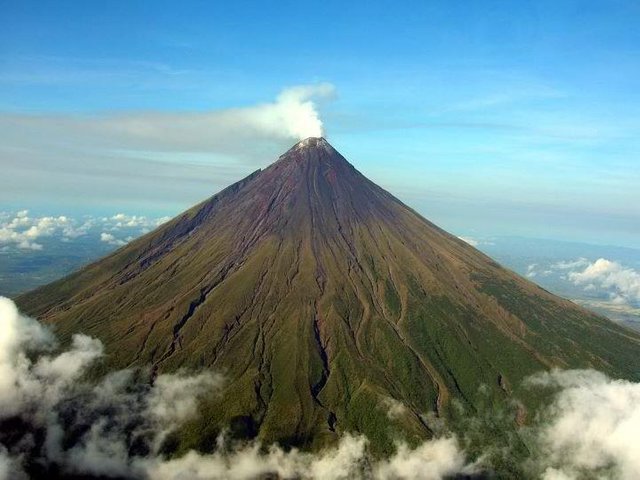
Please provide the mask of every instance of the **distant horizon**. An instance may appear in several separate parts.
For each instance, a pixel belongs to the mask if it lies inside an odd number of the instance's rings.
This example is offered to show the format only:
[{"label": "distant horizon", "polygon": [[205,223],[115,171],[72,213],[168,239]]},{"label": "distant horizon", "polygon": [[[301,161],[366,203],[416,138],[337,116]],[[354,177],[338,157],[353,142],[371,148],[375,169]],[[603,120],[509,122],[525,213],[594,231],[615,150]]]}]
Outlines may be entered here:
[{"label": "distant horizon", "polygon": [[[473,218],[465,212],[469,206],[458,198],[449,199],[441,194],[426,191],[396,192],[385,186],[385,179],[377,183],[423,216],[451,233],[462,236],[476,235],[481,237],[500,236],[515,236],[532,239],[571,242],[603,246],[622,247],[640,249],[640,240],[631,227],[627,233],[616,231],[609,231],[605,228],[599,230],[565,229],[540,230],[540,225],[545,224],[544,217],[528,223],[527,218],[517,207],[499,209],[501,215],[517,215],[522,223],[511,223],[505,219],[498,229],[490,230],[483,225],[487,219],[486,215]],[[76,202],[58,203],[54,201],[45,207],[41,201],[33,204],[17,203],[4,203],[4,211],[16,211],[26,210],[43,215],[69,215],[78,217],[83,215],[108,216],[118,213],[124,213],[128,215],[141,215],[153,217],[175,216],[245,177],[257,169],[254,165],[224,186],[216,184],[215,189],[200,197],[189,202],[176,203],[169,207],[150,206],[150,202],[142,202],[134,208],[126,199],[88,208],[85,203],[79,208]],[[293,142],[280,153],[258,168],[263,169],[277,160],[282,153],[308,138],[315,138],[311,136]],[[620,221],[634,227],[634,218],[622,219]],[[367,177],[366,163],[361,167],[353,165]],[[565,215],[561,209],[552,216]],[[540,212],[532,210],[530,214],[540,216]],[[495,210],[498,206],[489,202],[488,205]],[[497,217],[493,217],[494,223],[489,226],[495,228]],[[324,134],[320,136],[331,143]],[[470,196],[465,200],[474,201]],[[524,209],[531,206],[523,204]],[[161,197],[163,192],[157,192]],[[562,217],[566,220],[571,217]]]}]

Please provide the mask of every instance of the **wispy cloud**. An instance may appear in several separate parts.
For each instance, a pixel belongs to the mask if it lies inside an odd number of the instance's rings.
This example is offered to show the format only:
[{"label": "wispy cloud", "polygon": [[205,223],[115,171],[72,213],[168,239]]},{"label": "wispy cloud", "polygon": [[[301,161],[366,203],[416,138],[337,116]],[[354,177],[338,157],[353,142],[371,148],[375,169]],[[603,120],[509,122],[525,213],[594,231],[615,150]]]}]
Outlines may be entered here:
[{"label": "wispy cloud", "polygon": [[[76,115],[44,115],[0,114],[0,125],[4,133],[2,137],[5,145],[17,145],[24,148],[49,142],[55,145],[65,145],[77,148],[92,146],[96,148],[147,151],[203,152],[218,153],[253,153],[256,145],[266,141],[279,142],[292,142],[311,136],[322,136],[324,129],[314,100],[331,97],[336,91],[330,83],[321,84],[296,86],[284,89],[273,101],[251,106],[203,112],[146,112],[80,116]],[[34,133],[38,135],[39,142],[32,141]]]},{"label": "wispy cloud", "polygon": [[119,246],[126,245],[127,241],[120,239],[116,238],[113,234],[104,232],[103,231],[100,235],[100,241],[106,243],[110,245]]},{"label": "wispy cloud", "polygon": [[70,86],[79,85],[86,86],[87,82],[91,82],[106,85],[114,82],[139,83],[144,79],[153,79],[156,83],[167,77],[184,76],[192,72],[182,68],[175,68],[169,64],[157,61],[114,58],[87,58],[64,56],[37,55],[33,56],[7,56],[5,67],[0,74],[0,84],[19,85],[61,85]]},{"label": "wispy cloud", "polygon": [[396,420],[401,418],[406,415],[409,411],[405,405],[400,401],[391,397],[384,396],[381,401],[381,406],[386,412],[388,417],[392,420]]},{"label": "wispy cloud", "polygon": [[480,243],[479,241],[471,237],[467,236],[461,236],[457,237],[461,240],[462,240],[470,245],[475,247],[479,245]]},{"label": "wispy cloud", "polygon": [[220,188],[277,159],[280,154],[298,140],[305,137],[323,135],[324,129],[317,102],[331,98],[335,93],[335,88],[327,83],[286,87],[274,100],[243,107],[216,110],[174,112],[156,111],[86,115],[58,114],[36,115],[0,113],[0,161],[3,166],[0,182],[0,199],[6,202],[25,197],[31,201],[40,194],[41,200],[76,201],[79,196],[98,203],[139,201],[140,197],[149,203],[167,202],[169,198],[177,199],[183,208]]},{"label": "wispy cloud", "polygon": [[554,270],[572,270],[583,267],[587,266],[590,262],[585,258],[582,257],[575,260],[564,261],[560,261],[552,264],[550,268]]},{"label": "wispy cloud", "polygon": [[521,81],[500,91],[495,91],[487,93],[485,95],[472,98],[455,103],[448,108],[452,111],[478,111],[495,109],[495,108],[533,101],[539,101],[559,99],[566,97],[566,93],[559,90],[548,85],[531,83],[527,85]]},{"label": "wispy cloud", "polygon": [[491,239],[485,238],[479,238],[468,236],[458,236],[459,239],[467,243],[472,246],[476,247],[484,245],[493,245],[494,243]]}]

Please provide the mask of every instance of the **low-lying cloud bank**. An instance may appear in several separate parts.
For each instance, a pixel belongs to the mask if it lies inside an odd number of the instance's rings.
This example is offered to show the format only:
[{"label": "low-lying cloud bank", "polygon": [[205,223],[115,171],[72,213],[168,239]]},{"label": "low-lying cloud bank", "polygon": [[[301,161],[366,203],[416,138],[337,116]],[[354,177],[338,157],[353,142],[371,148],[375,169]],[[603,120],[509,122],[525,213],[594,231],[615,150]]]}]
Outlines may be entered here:
[{"label": "low-lying cloud bank", "polygon": [[20,210],[13,215],[3,212],[0,216],[0,246],[7,245],[14,245],[21,249],[36,250],[41,250],[43,246],[35,241],[42,237],[48,237],[58,233],[62,237],[67,239],[74,238],[83,234],[82,228],[78,228],[70,218],[66,216],[46,216],[34,218],[29,217],[28,210]]},{"label": "low-lying cloud bank", "polygon": [[166,439],[187,420],[196,416],[199,397],[220,391],[223,379],[213,373],[160,375],[150,384],[142,371],[126,370],[114,372],[93,383],[83,380],[83,376],[93,364],[103,356],[103,347],[100,341],[84,335],[75,335],[68,349],[60,351],[52,332],[32,318],[21,315],[11,300],[0,296],[0,440],[0,480],[28,478],[27,472],[32,475],[72,474],[164,480],[191,479],[250,479],[269,474],[285,478],[317,478],[438,479],[458,473],[472,473],[476,467],[468,462],[455,437],[449,436],[426,442],[415,449],[399,443],[397,453],[386,460],[374,461],[368,455],[366,437],[345,434],[336,447],[314,454],[293,450],[286,452],[275,445],[265,450],[257,441],[231,450],[225,446],[224,438],[219,438],[219,450],[212,454],[202,454],[192,451],[181,457],[167,458],[163,452]]},{"label": "low-lying cloud bank", "polygon": [[544,387],[557,389],[558,393],[554,403],[546,410],[536,441],[540,463],[545,468],[541,476],[546,480],[562,480],[588,478],[632,480],[640,478],[640,443],[637,436],[640,431],[640,384],[622,380],[612,380],[602,373],[591,370],[558,371],[539,374],[529,379],[529,385],[537,388]]},{"label": "low-lying cloud bank", "polygon": [[209,455],[200,455],[194,452],[173,460],[163,461],[152,461],[147,464],[146,472],[152,479],[175,480],[182,478],[239,480],[260,478],[268,474],[283,478],[323,479],[376,479],[437,480],[459,474],[471,474],[476,470],[475,466],[466,464],[465,457],[456,440],[451,437],[427,441],[414,450],[403,444],[399,445],[397,453],[386,460],[374,461],[367,454],[367,441],[365,437],[346,434],[342,438],[337,447],[313,454],[293,450],[286,452],[278,447],[271,447],[266,454],[261,451],[260,445],[256,443],[240,449]]},{"label": "low-lying cloud bank", "polygon": [[77,218],[68,215],[48,216],[32,216],[27,209],[14,212],[0,212],[0,252],[11,249],[28,250],[44,250],[42,240],[46,238],[66,242],[72,242],[79,238],[94,235],[99,236],[100,241],[115,246],[121,246],[136,237],[150,231],[171,219],[167,216],[153,218],[137,215],[129,215],[121,213],[105,217],[87,215]]},{"label": "low-lying cloud bank", "polygon": [[52,332],[35,320],[20,314],[11,300],[0,296],[0,458],[0,479],[26,478],[25,470],[46,474],[54,466],[62,472],[114,476],[140,476],[145,467],[137,464],[141,458],[157,455],[167,436],[197,411],[197,398],[221,386],[221,377],[208,373],[192,376],[176,374],[158,376],[152,384],[142,380],[140,371],[124,370],[112,373],[93,384],[82,381],[83,375],[103,354],[103,346],[99,340],[80,334],[74,335],[68,349],[60,351]]},{"label": "low-lying cloud bank", "polygon": [[554,263],[543,268],[537,264],[528,265],[526,276],[532,278],[538,276],[546,277],[555,273],[560,274],[560,278],[570,282],[577,286],[581,287],[587,292],[599,293],[606,297],[614,304],[640,304],[640,272],[630,267],[623,265],[617,261],[601,258],[591,261],[585,258],[579,258],[575,260]]},{"label": "low-lying cloud bank", "polygon": [[631,302],[640,302],[640,273],[631,268],[625,267],[617,262],[602,258],[598,258],[595,262],[584,264],[584,269],[576,271],[569,272],[568,278],[577,285],[582,285],[586,288],[602,288],[608,290],[611,295],[612,301],[624,303]]},{"label": "low-lying cloud bank", "polygon": [[[75,335],[67,349],[61,349],[51,331],[33,319],[20,314],[12,300],[0,297],[0,480],[18,480],[34,476],[62,476],[71,474],[120,478],[172,480],[185,479],[251,479],[271,475],[280,478],[329,479],[417,479],[436,480],[458,475],[473,475],[490,468],[490,455],[483,455],[473,463],[465,453],[465,448],[453,433],[427,441],[414,448],[398,442],[396,453],[387,458],[375,460],[369,454],[365,436],[345,434],[336,446],[317,453],[284,450],[277,446],[265,447],[256,442],[232,446],[221,435],[216,453],[204,454],[192,451],[178,457],[166,456],[173,432],[196,415],[200,398],[221,392],[223,378],[210,372],[191,375],[183,373],[158,375],[152,382],[148,372],[136,370],[116,371],[92,382],[85,379],[87,371],[104,355],[102,342],[84,335]],[[548,480],[584,478],[589,473],[600,478],[630,480],[640,476],[640,446],[635,437],[640,428],[640,384],[610,379],[597,371],[555,371],[534,376],[527,381],[532,389],[556,389],[555,401],[529,430],[531,458],[522,468],[533,477]],[[395,412],[397,405],[389,403],[390,414]]]}]

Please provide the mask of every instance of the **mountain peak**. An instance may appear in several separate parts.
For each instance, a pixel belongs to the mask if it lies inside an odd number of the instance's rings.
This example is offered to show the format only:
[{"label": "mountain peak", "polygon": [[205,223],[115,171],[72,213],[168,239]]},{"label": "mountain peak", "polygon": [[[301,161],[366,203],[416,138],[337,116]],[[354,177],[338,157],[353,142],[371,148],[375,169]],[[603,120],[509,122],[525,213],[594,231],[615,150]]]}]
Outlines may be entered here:
[{"label": "mountain peak", "polygon": [[308,137],[295,144],[287,153],[294,151],[315,150],[324,150],[329,153],[334,154],[338,152],[335,149],[324,137]]},{"label": "mountain peak", "polygon": [[322,166],[341,170],[351,166],[347,160],[323,137],[307,137],[294,145],[279,158],[272,166],[280,168],[284,165],[295,166],[296,169],[310,167],[304,171],[309,172]]},{"label": "mountain peak", "polygon": [[295,146],[297,148],[310,148],[322,146],[331,146],[324,137],[308,137],[298,142]]}]

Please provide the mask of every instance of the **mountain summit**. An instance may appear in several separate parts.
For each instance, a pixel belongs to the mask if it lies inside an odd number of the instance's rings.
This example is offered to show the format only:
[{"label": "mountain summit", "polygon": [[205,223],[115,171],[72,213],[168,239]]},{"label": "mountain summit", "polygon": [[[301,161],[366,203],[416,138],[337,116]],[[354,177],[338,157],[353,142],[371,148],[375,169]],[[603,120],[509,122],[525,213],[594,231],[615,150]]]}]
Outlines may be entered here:
[{"label": "mountain summit", "polygon": [[526,421],[526,411],[534,405],[521,385],[526,376],[543,369],[593,367],[615,376],[638,380],[640,375],[640,336],[554,295],[506,269],[466,243],[440,229],[361,174],[323,138],[308,138],[295,145],[268,168],[254,173],[101,260],[69,276],[16,299],[23,310],[52,324],[64,338],[78,331],[100,338],[106,346],[108,368],[152,365],[156,372],[206,368],[222,372],[227,380],[224,395],[206,400],[205,422],[194,424],[185,442],[201,446],[228,425],[241,435],[312,448],[334,440],[342,431],[365,433],[375,447],[386,448],[400,433],[409,439],[429,437],[432,427],[423,414],[429,412],[446,418],[454,402],[473,412],[487,398],[494,402],[518,398],[524,402],[518,421]]}]

